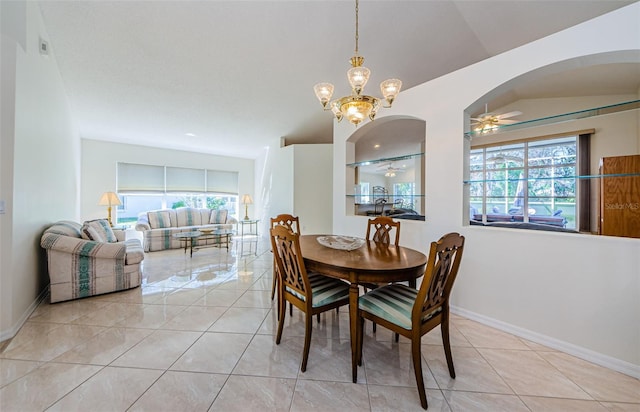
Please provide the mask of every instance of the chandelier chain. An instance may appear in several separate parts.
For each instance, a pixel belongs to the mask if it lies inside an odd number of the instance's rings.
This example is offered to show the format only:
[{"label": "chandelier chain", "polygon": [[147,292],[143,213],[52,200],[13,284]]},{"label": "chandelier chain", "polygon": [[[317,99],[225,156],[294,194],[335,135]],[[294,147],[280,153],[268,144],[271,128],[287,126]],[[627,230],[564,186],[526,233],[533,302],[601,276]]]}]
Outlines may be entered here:
[{"label": "chandelier chain", "polygon": [[356,0],[355,5],[355,18],[356,16],[355,23],[355,54],[357,57],[358,53],[358,50],[359,32],[358,13],[359,9],[358,4],[359,4],[358,0]]}]

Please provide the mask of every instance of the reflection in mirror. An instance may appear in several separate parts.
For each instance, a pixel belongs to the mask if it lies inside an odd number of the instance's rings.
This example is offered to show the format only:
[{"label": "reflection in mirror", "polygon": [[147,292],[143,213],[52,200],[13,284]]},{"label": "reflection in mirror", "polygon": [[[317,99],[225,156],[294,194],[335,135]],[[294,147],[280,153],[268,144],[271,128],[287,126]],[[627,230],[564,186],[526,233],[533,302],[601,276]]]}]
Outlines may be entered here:
[{"label": "reflection in mirror", "polygon": [[405,117],[396,119],[377,119],[375,123],[368,124],[352,136],[348,142],[354,145],[353,161],[348,164],[347,187],[353,187],[353,193],[347,193],[348,211],[351,207],[355,215],[370,216],[385,215],[400,219],[425,220],[424,187],[424,168],[425,122],[420,120]]}]

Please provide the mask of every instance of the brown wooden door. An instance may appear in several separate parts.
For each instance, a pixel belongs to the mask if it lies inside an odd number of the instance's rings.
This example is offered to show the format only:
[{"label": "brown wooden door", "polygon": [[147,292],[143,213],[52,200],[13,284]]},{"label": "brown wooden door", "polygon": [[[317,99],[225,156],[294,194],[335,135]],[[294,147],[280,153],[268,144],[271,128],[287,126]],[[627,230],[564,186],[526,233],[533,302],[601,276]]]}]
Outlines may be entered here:
[{"label": "brown wooden door", "polygon": [[629,156],[607,157],[600,159],[600,174],[604,176],[600,178],[600,234],[605,235],[640,238],[640,155],[633,155]]}]

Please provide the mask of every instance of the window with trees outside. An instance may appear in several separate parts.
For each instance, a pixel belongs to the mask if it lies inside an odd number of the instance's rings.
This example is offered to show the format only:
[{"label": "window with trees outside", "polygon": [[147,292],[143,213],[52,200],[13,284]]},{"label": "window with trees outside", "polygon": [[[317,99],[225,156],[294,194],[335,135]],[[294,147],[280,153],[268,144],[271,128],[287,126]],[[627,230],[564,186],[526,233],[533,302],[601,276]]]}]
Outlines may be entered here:
[{"label": "window with trees outside", "polygon": [[472,221],[487,223],[498,222],[518,222],[572,229],[576,228],[577,204],[576,200],[577,182],[576,164],[577,154],[577,136],[542,140],[534,140],[473,148],[470,152],[470,217]]},{"label": "window with trees outside", "polygon": [[399,204],[402,208],[411,209],[415,209],[414,199],[415,191],[415,182],[402,182],[400,183],[393,183],[393,200],[394,204]]},{"label": "window with trees outside", "polygon": [[371,202],[370,193],[370,183],[368,182],[361,182],[356,188],[356,194],[360,196],[360,202],[364,203],[368,203]]},{"label": "window with trees outside", "polygon": [[238,172],[153,165],[149,165],[126,163],[117,163],[117,191],[125,207],[118,210],[117,221],[121,224],[127,224],[136,221],[139,213],[151,210],[184,207],[206,208],[213,209],[228,209],[230,216],[237,217],[238,209]]}]

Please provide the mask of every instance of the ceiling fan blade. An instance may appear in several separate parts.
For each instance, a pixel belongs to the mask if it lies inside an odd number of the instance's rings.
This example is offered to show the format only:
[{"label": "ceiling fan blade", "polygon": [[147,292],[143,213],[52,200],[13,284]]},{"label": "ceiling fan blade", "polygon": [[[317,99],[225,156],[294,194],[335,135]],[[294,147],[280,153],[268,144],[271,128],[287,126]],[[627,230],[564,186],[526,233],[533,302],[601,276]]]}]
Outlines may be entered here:
[{"label": "ceiling fan blade", "polygon": [[502,125],[513,124],[520,122],[517,120],[511,120],[503,119],[499,119],[498,122],[498,124]]},{"label": "ceiling fan blade", "polygon": [[507,113],[501,114],[494,116],[498,119],[504,119],[521,115],[523,113],[520,111],[513,111]]},{"label": "ceiling fan blade", "polygon": [[474,119],[485,120],[496,116],[496,114],[492,112],[485,112],[480,114]]}]

